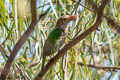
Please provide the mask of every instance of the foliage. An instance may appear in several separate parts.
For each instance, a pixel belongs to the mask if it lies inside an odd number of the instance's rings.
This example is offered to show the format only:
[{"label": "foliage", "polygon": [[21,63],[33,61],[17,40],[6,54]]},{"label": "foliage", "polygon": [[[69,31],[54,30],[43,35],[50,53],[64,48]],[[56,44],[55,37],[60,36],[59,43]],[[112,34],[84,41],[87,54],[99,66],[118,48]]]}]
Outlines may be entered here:
[{"label": "foliage", "polygon": [[[67,44],[70,40],[79,35],[93,25],[96,19],[96,11],[91,5],[89,1],[90,0],[78,0],[78,2],[73,0],[52,0],[50,1],[54,1],[50,4],[48,0],[37,0],[37,13],[39,14],[46,10],[49,6],[52,6],[48,14],[39,21],[33,32],[27,41],[22,47],[19,51],[15,61],[14,62],[9,74],[8,79],[12,80],[18,79],[18,80],[22,79],[31,80],[37,75],[41,68],[41,55],[44,43],[49,33],[54,27],[56,23],[57,18],[64,15],[77,15],[77,20],[70,23],[68,29],[68,36],[66,40]],[[101,80],[107,80],[108,78],[115,79],[119,78],[119,71],[115,72],[114,71],[108,72],[104,70],[99,70],[93,67],[94,68],[90,68],[86,65],[89,63],[90,64],[104,66],[119,66],[120,50],[120,39],[119,34],[114,26],[111,26],[109,22],[103,16],[102,22],[98,29],[81,41],[75,46],[70,49],[69,50],[67,55],[66,55],[54,65],[44,77],[47,80],[47,79],[54,80]],[[31,21],[30,12],[30,0],[27,1],[23,0],[1,0],[0,3],[0,71],[3,69],[8,57],[14,46],[28,27]],[[104,15],[112,19],[116,22],[116,24],[120,25],[119,20],[120,22],[120,5],[119,7],[120,2],[117,0],[111,0],[110,4],[105,8]],[[101,1],[102,0],[93,0],[94,4],[98,6],[100,5]],[[81,62],[85,65],[83,66],[77,63]],[[48,57],[49,61],[50,57]],[[53,4],[54,6],[50,5]]]}]

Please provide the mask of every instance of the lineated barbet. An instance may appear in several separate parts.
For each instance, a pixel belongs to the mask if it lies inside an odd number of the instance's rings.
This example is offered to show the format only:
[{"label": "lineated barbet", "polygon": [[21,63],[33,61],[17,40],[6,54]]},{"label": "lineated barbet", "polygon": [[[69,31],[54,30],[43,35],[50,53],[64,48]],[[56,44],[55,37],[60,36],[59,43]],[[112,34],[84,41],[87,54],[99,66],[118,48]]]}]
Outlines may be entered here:
[{"label": "lineated barbet", "polygon": [[55,28],[50,32],[45,42],[43,49],[42,58],[43,56],[42,67],[43,69],[45,61],[46,56],[49,56],[56,52],[62,45],[60,44],[63,43],[64,43],[62,39],[59,38],[61,38],[61,35],[63,39],[64,38],[66,37],[63,37],[64,33],[65,35],[67,25],[69,22],[77,18],[75,17],[77,16],[73,16],[65,15],[61,17],[60,17],[57,21]]}]

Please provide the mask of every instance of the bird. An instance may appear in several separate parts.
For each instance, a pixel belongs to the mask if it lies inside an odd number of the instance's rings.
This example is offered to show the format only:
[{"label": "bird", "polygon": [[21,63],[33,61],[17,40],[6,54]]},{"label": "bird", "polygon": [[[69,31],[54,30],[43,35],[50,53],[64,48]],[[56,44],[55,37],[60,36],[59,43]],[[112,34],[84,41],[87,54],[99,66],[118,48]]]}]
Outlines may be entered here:
[{"label": "bird", "polygon": [[[62,46],[63,42],[64,41],[62,39],[65,38],[65,36],[64,36],[66,31],[67,25],[69,22],[76,19],[76,16],[72,15],[71,16],[69,15],[65,15],[63,16],[62,16],[58,19],[54,29],[50,32],[47,38],[43,47],[42,58],[43,58],[42,63],[42,69],[44,67],[45,59],[46,57],[52,55],[53,54]],[[61,36],[62,38],[61,40]]]}]

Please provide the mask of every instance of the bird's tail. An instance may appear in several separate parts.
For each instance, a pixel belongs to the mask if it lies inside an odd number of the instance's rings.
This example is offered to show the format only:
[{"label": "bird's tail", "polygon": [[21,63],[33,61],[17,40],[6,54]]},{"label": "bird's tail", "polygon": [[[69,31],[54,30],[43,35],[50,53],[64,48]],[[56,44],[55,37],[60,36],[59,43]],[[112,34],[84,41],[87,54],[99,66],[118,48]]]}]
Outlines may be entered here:
[{"label": "bird's tail", "polygon": [[43,69],[45,64],[45,56],[41,57],[43,58],[42,61],[42,68],[40,69]]}]

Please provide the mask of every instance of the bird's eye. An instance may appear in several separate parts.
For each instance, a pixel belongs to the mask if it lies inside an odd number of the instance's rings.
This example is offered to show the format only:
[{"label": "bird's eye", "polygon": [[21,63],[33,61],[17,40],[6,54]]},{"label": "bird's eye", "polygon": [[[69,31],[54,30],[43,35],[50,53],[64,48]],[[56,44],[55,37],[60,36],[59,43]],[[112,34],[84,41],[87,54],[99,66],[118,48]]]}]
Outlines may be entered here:
[{"label": "bird's eye", "polygon": [[63,21],[66,21],[68,19],[64,18]]}]

